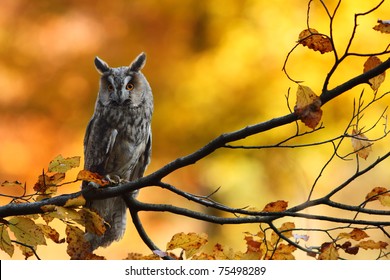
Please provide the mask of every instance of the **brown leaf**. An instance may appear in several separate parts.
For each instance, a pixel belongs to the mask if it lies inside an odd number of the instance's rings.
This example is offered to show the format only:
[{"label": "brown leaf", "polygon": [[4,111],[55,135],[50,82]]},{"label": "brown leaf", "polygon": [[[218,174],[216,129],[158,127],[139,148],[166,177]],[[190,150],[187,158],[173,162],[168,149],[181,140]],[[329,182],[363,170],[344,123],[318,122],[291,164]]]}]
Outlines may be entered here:
[{"label": "brown leaf", "polygon": [[295,113],[302,122],[307,126],[313,129],[318,125],[322,117],[321,102],[320,98],[308,87],[306,86],[299,85],[297,91],[297,99],[296,104],[294,108]]},{"label": "brown leaf", "polygon": [[109,185],[109,183],[108,181],[104,179],[105,178],[97,173],[94,173],[87,170],[82,170],[78,173],[77,178],[77,180],[82,180],[90,182],[93,182],[101,186],[105,186]]},{"label": "brown leaf", "polygon": [[288,202],[281,200],[277,200],[279,201],[272,202],[267,204],[262,211],[265,212],[281,212],[286,210],[288,206]]},{"label": "brown leaf", "polygon": [[297,248],[294,246],[290,244],[279,244],[272,257],[272,259],[277,260],[295,260],[295,258],[293,254],[292,254]]},{"label": "brown leaf", "polygon": [[382,33],[390,34],[390,21],[388,20],[380,20],[379,18],[377,25],[373,27],[374,30],[379,31]]},{"label": "brown leaf", "polygon": [[[364,64],[364,66],[363,73],[364,73],[382,64],[382,62],[378,57],[374,56],[370,56]],[[373,77],[374,78],[369,79],[369,81],[371,88],[375,91],[379,89],[380,85],[384,82],[386,75],[385,71],[377,76]]]},{"label": "brown leaf", "polygon": [[320,250],[321,253],[320,254],[318,257],[319,260],[337,260],[339,256],[338,252],[333,243],[329,242],[322,244]]},{"label": "brown leaf", "polygon": [[64,203],[64,207],[74,207],[81,206],[85,205],[86,201],[84,197],[82,196],[84,195],[79,195],[79,196],[72,199],[67,200],[65,204]]},{"label": "brown leaf", "polygon": [[369,249],[386,249],[388,243],[380,241],[376,242],[372,240],[368,240],[366,241],[362,241],[357,244],[357,246],[361,248],[366,250]]},{"label": "brown leaf", "polygon": [[49,238],[56,243],[64,243],[65,241],[65,239],[59,239],[59,234],[56,230],[49,226],[47,225],[39,224],[36,226],[39,226],[46,237]]},{"label": "brown leaf", "polygon": [[11,242],[7,228],[8,228],[6,225],[2,224],[0,226],[0,249],[7,253],[10,257],[12,257],[14,252],[14,246]]},{"label": "brown leaf", "polygon": [[207,243],[208,236],[206,234],[202,233],[201,234],[191,233],[186,234],[182,232],[183,233],[178,233],[173,236],[170,242],[168,242],[167,246],[167,250],[172,250],[177,248],[181,248],[185,251],[186,257],[187,259],[191,258],[194,254],[198,252],[199,249]]},{"label": "brown leaf", "polygon": [[96,212],[92,211],[87,208],[84,208],[79,211],[79,213],[81,216],[81,220],[84,221],[84,224],[87,232],[90,232],[95,234],[99,236],[103,235],[106,230],[105,222],[103,218],[98,214]]},{"label": "brown leaf", "polygon": [[39,175],[37,183],[34,186],[34,190],[38,192],[38,193],[47,194],[55,194],[57,190],[57,186],[61,181],[65,179],[65,173],[56,173],[52,175],[49,175],[45,174]]},{"label": "brown leaf", "polygon": [[80,164],[80,157],[78,156],[67,158],[63,158],[62,155],[59,155],[49,163],[48,172],[64,173],[71,169],[79,166]]},{"label": "brown leaf", "polygon": [[338,237],[341,238],[354,239],[352,240],[359,241],[365,238],[369,237],[365,231],[355,228],[349,233],[340,233]]},{"label": "brown leaf", "polygon": [[67,248],[67,252],[71,259],[75,259],[96,260],[105,259],[105,258],[91,253],[91,247],[90,243],[85,240],[84,237],[84,232],[77,227],[75,226],[67,225],[65,232],[66,232],[66,241],[68,244]]},{"label": "brown leaf", "polygon": [[359,132],[354,128],[352,132],[351,143],[352,141],[352,146],[354,150],[358,155],[360,157],[364,159],[368,159],[367,158],[372,151],[372,144],[364,134]]},{"label": "brown leaf", "polygon": [[313,51],[318,51],[322,54],[333,51],[332,43],[328,37],[322,34],[321,34],[316,30],[312,28],[308,29],[306,29],[302,31],[299,35],[298,39],[298,43],[308,47],[309,48],[315,50]]}]

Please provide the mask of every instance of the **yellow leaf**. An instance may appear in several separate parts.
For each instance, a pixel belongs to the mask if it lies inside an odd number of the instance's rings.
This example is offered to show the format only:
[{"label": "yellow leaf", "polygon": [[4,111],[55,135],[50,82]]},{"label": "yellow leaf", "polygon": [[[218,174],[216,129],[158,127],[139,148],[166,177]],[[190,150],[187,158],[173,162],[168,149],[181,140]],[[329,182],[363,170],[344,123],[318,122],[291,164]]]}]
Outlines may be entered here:
[{"label": "yellow leaf", "polygon": [[78,222],[83,220],[82,219],[81,214],[77,211],[73,209],[59,206],[56,207],[56,212],[55,212],[58,216],[59,219],[63,219],[65,221],[74,221]]},{"label": "yellow leaf", "polygon": [[341,238],[354,239],[352,240],[358,241],[365,238],[369,237],[365,231],[355,228],[349,233],[340,233],[338,237]]},{"label": "yellow leaf", "polygon": [[64,207],[74,207],[81,206],[85,205],[86,201],[84,197],[82,196],[84,195],[79,195],[78,197],[71,199],[67,200],[65,204],[64,203]]},{"label": "yellow leaf", "polygon": [[379,31],[382,33],[385,33],[390,34],[390,21],[388,20],[384,21],[386,20],[380,20],[379,18],[377,25],[373,27],[374,30]]},{"label": "yellow leaf", "polygon": [[313,129],[318,125],[322,117],[321,102],[320,98],[308,87],[306,86],[299,85],[297,91],[296,96],[297,94],[297,99],[296,104],[294,108],[295,113],[302,122],[307,126]]},{"label": "yellow leaf", "polygon": [[337,260],[339,256],[338,251],[335,247],[334,244],[329,242],[330,243],[324,243],[321,245],[320,252],[321,252],[319,256],[318,257],[319,260]]},{"label": "yellow leaf", "polygon": [[272,202],[267,204],[262,211],[265,212],[281,212],[286,210],[288,205],[288,202],[281,200],[277,200],[279,201]]},{"label": "yellow leaf", "polygon": [[186,256],[187,259],[191,258],[199,249],[207,243],[207,235],[203,233],[202,234],[190,233],[186,234],[182,232],[183,233],[178,233],[173,236],[171,240],[167,245],[167,250],[172,250],[178,248],[184,249]]},{"label": "yellow leaf", "polygon": [[295,258],[293,254],[292,254],[296,249],[296,247],[290,244],[279,244],[277,248],[272,256],[272,259],[277,260],[295,260]]},{"label": "yellow leaf", "polygon": [[369,249],[386,249],[388,243],[380,241],[376,242],[372,240],[368,240],[366,241],[362,241],[357,244],[357,246],[361,248],[366,250]]},{"label": "yellow leaf", "polygon": [[63,158],[62,155],[59,155],[49,163],[48,171],[51,172],[64,173],[71,169],[79,166],[80,164],[80,157],[78,156],[67,158]]},{"label": "yellow leaf", "polygon": [[7,232],[7,227],[5,224],[1,224],[0,227],[0,249],[7,253],[10,257],[12,257],[14,252],[14,246],[11,242],[8,231]]},{"label": "yellow leaf", "polygon": [[67,250],[68,255],[73,259],[84,259],[93,260],[104,259],[104,257],[101,257],[91,253],[91,245],[84,238],[84,232],[77,227],[75,226],[67,225],[65,232],[66,234],[66,242],[68,243]]},{"label": "yellow leaf", "polygon": [[87,208],[82,208],[79,213],[83,222],[87,232],[93,233],[99,236],[103,235],[106,230],[105,222],[104,219],[95,212],[92,211]]},{"label": "yellow leaf", "polygon": [[43,233],[40,227],[38,226],[30,219],[22,217],[14,217],[9,220],[9,228],[14,234],[17,240],[22,243],[28,245],[32,246],[41,245],[46,245],[46,241]]},{"label": "yellow leaf", "polygon": [[38,192],[39,193],[52,194],[56,193],[57,189],[57,185],[64,179],[65,179],[65,173],[56,173],[52,175],[42,174],[44,175],[39,175],[37,183],[34,186],[34,190]]},{"label": "yellow leaf", "polygon": [[375,187],[371,192],[367,194],[366,199],[366,200],[370,201],[379,200],[382,205],[385,206],[390,207],[390,191],[383,187]]},{"label": "yellow leaf", "polygon": [[[374,56],[370,56],[364,64],[364,66],[363,73],[364,73],[380,65],[382,62],[378,57]],[[386,73],[384,72],[370,79],[369,80],[369,81],[371,88],[375,91],[379,89],[380,85],[384,82]]]},{"label": "yellow leaf", "polygon": [[40,224],[36,225],[39,226],[46,237],[49,238],[56,243],[63,243],[65,241],[64,239],[60,240],[59,238],[59,234],[56,230],[49,226],[47,225]]},{"label": "yellow leaf", "polygon": [[298,43],[308,47],[309,49],[313,49],[314,51],[318,51],[322,54],[324,53],[333,51],[332,43],[328,37],[324,35],[319,33],[316,29],[310,28],[311,29],[306,29],[304,30],[299,34]]},{"label": "yellow leaf", "polygon": [[[296,228],[295,227],[295,224],[291,222],[286,222],[285,224],[284,222],[280,228],[278,228],[279,232],[281,232],[284,236],[288,238],[292,237],[292,229]],[[278,241],[280,237],[279,236],[276,232],[272,231],[271,238],[271,243],[274,244]]]},{"label": "yellow leaf", "polygon": [[357,132],[356,129],[353,129],[352,134],[351,140],[353,149],[358,155],[360,157],[366,160],[372,150],[372,144],[364,134],[362,133]]}]

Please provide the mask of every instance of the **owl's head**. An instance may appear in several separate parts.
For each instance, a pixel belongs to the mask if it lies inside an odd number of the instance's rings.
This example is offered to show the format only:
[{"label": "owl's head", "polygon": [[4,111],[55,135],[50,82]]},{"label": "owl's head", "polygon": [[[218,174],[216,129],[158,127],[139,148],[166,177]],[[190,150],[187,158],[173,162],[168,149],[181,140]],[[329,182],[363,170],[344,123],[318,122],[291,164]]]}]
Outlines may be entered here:
[{"label": "owl's head", "polygon": [[146,101],[151,98],[151,89],[145,77],[141,72],[141,70],[144,66],[146,61],[146,57],[145,53],[141,53],[129,66],[114,68],[110,67],[107,63],[98,57],[95,58],[95,64],[97,71],[101,74],[100,87],[98,97],[98,102],[104,106],[113,106],[118,107],[133,108],[141,106]]}]

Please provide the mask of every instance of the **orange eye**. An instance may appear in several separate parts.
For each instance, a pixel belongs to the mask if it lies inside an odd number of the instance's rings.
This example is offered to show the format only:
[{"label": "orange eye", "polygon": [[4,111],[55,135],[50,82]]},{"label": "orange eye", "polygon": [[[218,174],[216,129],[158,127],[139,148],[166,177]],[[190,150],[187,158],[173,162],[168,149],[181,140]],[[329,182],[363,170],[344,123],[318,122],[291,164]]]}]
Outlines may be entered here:
[{"label": "orange eye", "polygon": [[107,88],[109,91],[113,91],[114,89],[114,88],[112,84],[108,84]]},{"label": "orange eye", "polygon": [[134,86],[132,83],[128,83],[126,86],[126,90],[130,90],[129,91],[133,90]]}]

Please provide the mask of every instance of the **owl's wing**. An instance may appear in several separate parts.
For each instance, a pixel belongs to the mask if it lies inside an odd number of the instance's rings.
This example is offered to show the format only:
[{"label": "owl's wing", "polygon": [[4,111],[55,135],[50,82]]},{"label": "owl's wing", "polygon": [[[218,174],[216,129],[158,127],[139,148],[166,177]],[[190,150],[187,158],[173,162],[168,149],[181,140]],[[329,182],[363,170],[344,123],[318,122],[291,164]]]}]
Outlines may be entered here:
[{"label": "owl's wing", "polygon": [[100,119],[93,117],[88,124],[84,140],[84,154],[85,160],[84,169],[101,174],[106,174],[105,168],[108,157],[107,155],[112,151],[118,132],[117,130],[112,128],[106,123]]},{"label": "owl's wing", "polygon": [[152,135],[151,130],[149,127],[149,132],[147,137],[145,149],[143,153],[141,154],[135,167],[131,175],[130,180],[134,180],[142,177],[150,161],[152,146]]}]

